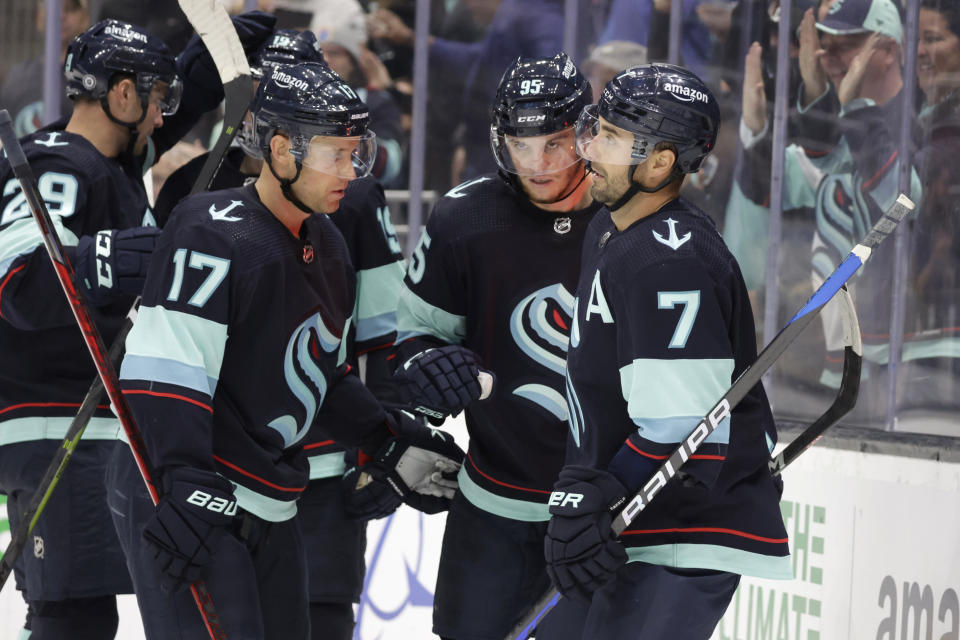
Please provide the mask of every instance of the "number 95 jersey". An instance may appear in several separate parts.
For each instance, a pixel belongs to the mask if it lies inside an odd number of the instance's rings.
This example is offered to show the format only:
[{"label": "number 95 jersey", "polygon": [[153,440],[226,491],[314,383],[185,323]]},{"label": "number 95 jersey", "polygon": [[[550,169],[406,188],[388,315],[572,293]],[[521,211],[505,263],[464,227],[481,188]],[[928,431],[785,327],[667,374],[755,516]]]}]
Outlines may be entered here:
[{"label": "number 95 jersey", "polygon": [[354,305],[355,277],[343,238],[327,215],[315,214],[303,221],[297,238],[261,203],[254,185],[191,196],[175,208],[159,242],[150,267],[137,320],[129,336],[119,378],[143,435],[151,461],[160,475],[166,467],[182,465],[217,471],[236,484],[237,505],[268,521],[284,521],[296,515],[295,501],[307,484],[308,467],[301,446],[327,394],[340,375],[341,342]]}]

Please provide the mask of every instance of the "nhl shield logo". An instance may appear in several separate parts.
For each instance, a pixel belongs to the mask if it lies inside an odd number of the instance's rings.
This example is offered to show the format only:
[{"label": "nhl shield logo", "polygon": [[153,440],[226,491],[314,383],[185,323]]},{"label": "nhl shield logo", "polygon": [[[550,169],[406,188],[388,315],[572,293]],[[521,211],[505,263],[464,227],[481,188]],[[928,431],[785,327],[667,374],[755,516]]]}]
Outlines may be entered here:
[{"label": "nhl shield logo", "polygon": [[38,536],[34,536],[34,554],[36,558],[40,559],[44,559],[44,551],[45,547],[44,542],[42,537]]},{"label": "nhl shield logo", "polygon": [[303,246],[302,253],[302,260],[305,264],[309,264],[313,262],[315,257],[314,249],[312,245],[308,242]]},{"label": "nhl shield logo", "polygon": [[571,219],[568,217],[560,217],[555,219],[553,228],[556,233],[561,234],[566,234],[571,230],[572,226]]}]

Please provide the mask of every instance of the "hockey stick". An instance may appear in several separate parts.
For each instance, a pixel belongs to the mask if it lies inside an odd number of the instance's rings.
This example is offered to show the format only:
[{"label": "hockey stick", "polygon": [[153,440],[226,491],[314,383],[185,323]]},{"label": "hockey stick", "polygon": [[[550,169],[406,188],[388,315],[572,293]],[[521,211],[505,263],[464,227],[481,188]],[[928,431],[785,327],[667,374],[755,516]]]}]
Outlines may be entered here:
[{"label": "hockey stick", "polygon": [[[42,512],[61,478],[89,422],[96,410],[104,390],[102,381],[98,375],[93,381],[75,417],[71,422],[60,447],[49,464],[30,502],[0,559],[0,591],[13,570],[15,559],[18,558],[30,537]],[[125,321],[108,354],[111,363],[117,367],[122,359],[126,334],[132,326],[131,322]]]},{"label": "hockey stick", "polygon": [[[252,95],[252,81],[242,46],[228,15],[220,4],[208,0],[181,0],[181,7],[189,17],[214,60],[223,83],[226,100],[224,127],[215,146],[191,190],[191,194],[207,189],[212,181],[247,109]],[[65,471],[75,449],[96,409],[103,392],[103,384],[99,376],[93,381],[66,433],[64,440],[48,467],[18,527],[0,558],[0,590],[12,571],[14,559],[19,556],[49,499]],[[114,367],[118,366],[124,354],[126,336],[131,329],[139,301],[139,297],[125,319],[109,351],[109,358]]]},{"label": "hockey stick", "polygon": [[[823,308],[868,259],[873,251],[896,227],[907,214],[914,209],[914,203],[905,195],[901,194],[890,208],[797,313],[780,331],[761,352],[754,363],[745,369],[724,395],[710,410],[680,446],[654,474],[644,487],[629,499],[611,526],[616,536],[620,535],[643,510],[707,438],[761,379],[763,375],[802,331],[812,322]],[[552,587],[520,621],[507,636],[507,640],[525,640],[543,617],[557,602],[561,595]]]},{"label": "hockey stick", "polygon": [[208,156],[191,190],[190,195],[208,189],[221,165],[226,152],[236,135],[253,97],[253,83],[249,66],[241,42],[226,10],[218,0],[179,0],[180,7],[200,37],[214,61],[223,86],[225,101],[223,125],[217,141]]},{"label": "hockey stick", "polygon": [[[135,423],[129,407],[121,392],[116,372],[109,358],[101,337],[91,317],[85,301],[76,286],[74,271],[66,256],[50,215],[39,192],[35,178],[13,129],[9,113],[5,110],[0,110],[0,140],[33,216],[39,227],[47,252],[51,259],[56,274],[79,327],[115,413],[119,419],[129,442],[132,453],[154,504],[158,502],[158,493],[152,481],[152,475],[148,462],[145,445]],[[201,615],[212,639],[219,640],[226,638],[205,585],[201,581],[190,586]]]},{"label": "hockey stick", "polygon": [[778,454],[771,458],[769,468],[773,475],[778,475],[802,453],[816,442],[827,429],[835,424],[855,406],[857,400],[861,376],[862,354],[862,342],[855,307],[845,285],[838,294],[838,300],[843,302],[842,309],[845,333],[844,340],[844,359],[840,387],[833,403],[819,418],[800,433]]}]

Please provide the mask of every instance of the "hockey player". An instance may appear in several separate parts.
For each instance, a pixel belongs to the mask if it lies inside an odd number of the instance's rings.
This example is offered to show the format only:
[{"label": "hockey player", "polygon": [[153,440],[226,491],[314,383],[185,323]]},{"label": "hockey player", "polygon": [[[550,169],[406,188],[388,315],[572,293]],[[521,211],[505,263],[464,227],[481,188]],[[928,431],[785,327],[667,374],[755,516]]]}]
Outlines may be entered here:
[{"label": "hockey player", "polygon": [[[160,40],[131,24],[105,20],[79,35],[68,47],[65,65],[68,96],[75,102],[72,115],[23,139],[22,143],[85,296],[103,338],[109,343],[142,286],[156,237],[141,174],[194,124],[201,114],[218,106],[223,94],[212,63],[199,39],[176,60]],[[24,197],[6,159],[0,158],[0,419],[0,491],[7,493],[10,522],[16,528],[96,373],[67,302],[63,296]],[[16,579],[28,603],[28,626],[35,638],[113,638],[118,622],[114,594],[132,591],[104,498],[103,473],[119,425],[104,403],[91,420],[61,482],[37,522],[32,545],[17,561]],[[259,13],[235,19],[242,39],[254,47],[271,31],[273,18]]]},{"label": "hockey player", "polygon": [[780,484],[767,469],[776,431],[763,388],[759,383],[705,441],[673,481],[667,483],[619,540],[612,537],[611,518],[629,497],[645,483],[756,356],[753,315],[741,273],[709,216],[677,196],[685,174],[696,171],[716,141],[720,110],[705,83],[684,68],[655,63],[622,71],[607,85],[598,104],[586,109],[577,124],[577,149],[595,172],[592,194],[607,206],[592,221],[585,238],[567,366],[571,432],[566,463],[553,489],[545,550],[551,580],[566,597],[557,608],[586,607],[585,626],[578,637],[545,623],[537,639],[577,638],[707,640],[736,590],[741,575],[788,579],[792,577],[786,533],[779,509]]},{"label": "hockey player", "polygon": [[203,638],[207,635],[189,595],[181,587],[204,578],[228,638],[309,638],[306,573],[295,502],[306,487],[310,470],[301,448],[319,412],[328,438],[359,447],[370,459],[363,472],[379,484],[389,483],[411,505],[428,510],[446,507],[445,487],[431,478],[436,468],[456,468],[463,454],[446,434],[428,429],[401,411],[385,412],[340,357],[342,339],[354,308],[355,279],[343,239],[325,213],[335,212],[350,180],[368,173],[375,154],[375,137],[367,128],[367,108],[338,76],[320,63],[273,67],[260,85],[251,108],[258,147],[265,161],[255,184],[188,197],[174,211],[164,231],[146,281],[139,317],[130,335],[119,378],[145,440],[161,498],[155,509],[135,481],[136,472],[130,453],[118,445],[108,470],[111,506],[129,564],[148,638]]},{"label": "hockey player", "polygon": [[[398,377],[411,400],[441,414],[465,410],[470,445],[446,524],[434,602],[434,632],[444,638],[502,638],[548,583],[542,552],[549,493],[563,462],[567,425],[562,378],[582,236],[597,208],[589,194],[590,179],[574,148],[574,122],[591,98],[591,85],[563,52],[551,58],[519,58],[505,71],[493,102],[490,139],[500,173],[480,177],[454,188],[437,203],[409,266],[398,310]],[[477,375],[480,367],[494,371],[498,381],[493,396],[481,403]]]},{"label": "hockey player", "polygon": [[[344,448],[319,432],[305,440],[304,449],[310,465],[310,483],[298,502],[298,516],[304,536],[310,588],[311,626],[314,639],[350,640],[355,619],[352,604],[359,601],[365,573],[366,519],[393,511],[401,502],[392,491],[384,492],[382,505],[363,495],[377,489],[372,485],[365,491],[357,491],[354,473],[340,485],[347,467]],[[390,395],[387,355],[396,338],[396,306],[405,269],[381,185],[372,176],[351,180],[337,211],[329,216],[345,239],[357,278],[355,314],[346,342],[347,361],[358,368],[362,359],[363,381],[381,398]],[[279,28],[250,61],[254,74],[262,77],[278,64],[309,61],[324,62],[313,32]],[[238,137],[239,145],[228,150],[212,186],[212,190],[235,187],[254,181],[264,164],[249,115]],[[203,155],[191,161],[169,177],[159,195],[156,209],[158,224],[164,225],[170,208],[186,196],[207,157]],[[350,451],[351,463],[357,453]]]}]

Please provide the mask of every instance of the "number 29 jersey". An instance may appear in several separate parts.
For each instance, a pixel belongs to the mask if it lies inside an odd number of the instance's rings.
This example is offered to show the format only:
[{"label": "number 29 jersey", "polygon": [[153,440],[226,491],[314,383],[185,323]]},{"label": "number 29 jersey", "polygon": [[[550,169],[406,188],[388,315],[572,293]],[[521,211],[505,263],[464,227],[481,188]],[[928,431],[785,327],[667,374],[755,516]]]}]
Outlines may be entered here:
[{"label": "number 29 jersey", "polygon": [[[43,239],[6,156],[0,155],[0,445],[40,439],[63,439],[71,421],[97,373],[43,245]],[[64,131],[62,121],[21,139],[21,144],[67,256],[73,262],[78,239],[105,229],[124,229],[153,223],[140,171],[134,158],[106,158],[86,138]],[[105,343],[110,345],[134,299],[130,297],[89,309]],[[84,440],[115,439],[118,424],[105,402],[99,407],[84,433]]]}]

